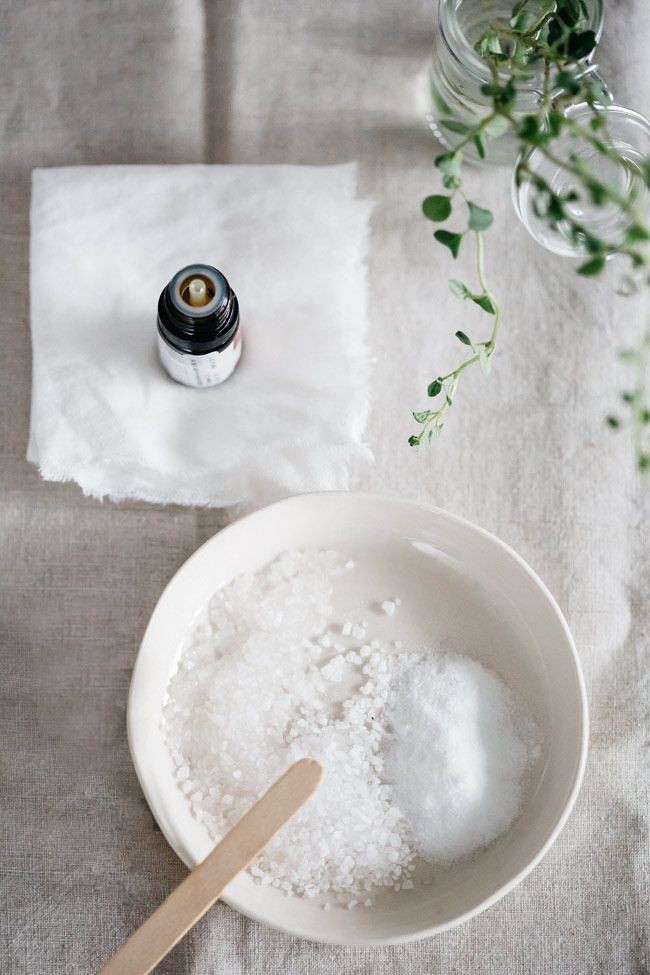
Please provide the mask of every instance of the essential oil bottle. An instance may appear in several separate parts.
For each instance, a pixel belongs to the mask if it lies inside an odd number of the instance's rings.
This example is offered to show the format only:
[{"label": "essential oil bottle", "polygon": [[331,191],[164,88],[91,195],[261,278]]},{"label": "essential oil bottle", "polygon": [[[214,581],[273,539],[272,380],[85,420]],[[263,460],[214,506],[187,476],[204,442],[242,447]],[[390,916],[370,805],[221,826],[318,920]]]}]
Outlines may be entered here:
[{"label": "essential oil bottle", "polygon": [[184,385],[196,388],[216,386],[225,381],[233,372],[239,360],[242,347],[238,299],[224,275],[214,267],[203,264],[195,264],[180,269],[161,293],[158,304],[158,347],[161,363],[171,378]]}]

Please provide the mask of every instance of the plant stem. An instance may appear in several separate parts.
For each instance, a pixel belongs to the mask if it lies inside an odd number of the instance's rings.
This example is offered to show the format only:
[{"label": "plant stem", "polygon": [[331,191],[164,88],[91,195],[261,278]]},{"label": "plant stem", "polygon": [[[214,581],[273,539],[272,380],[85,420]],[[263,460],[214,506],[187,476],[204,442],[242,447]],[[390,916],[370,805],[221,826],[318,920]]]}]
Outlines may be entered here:
[{"label": "plant stem", "polygon": [[[634,164],[619,152],[607,128],[607,99],[592,76],[589,55],[596,38],[589,25],[587,10],[582,0],[553,0],[527,29],[517,29],[517,24],[524,26],[529,16],[520,17],[527,0],[518,0],[509,19],[494,19],[475,46],[490,71],[492,85],[482,87],[482,93],[491,97],[491,111],[472,128],[450,124],[449,128],[464,135],[452,151],[436,160],[443,172],[443,186],[464,199],[470,213],[467,229],[460,232],[436,232],[434,236],[456,256],[462,240],[471,229],[475,235],[478,294],[462,282],[452,281],[452,290],[459,298],[470,300],[494,317],[489,340],[473,344],[463,331],[456,334],[474,353],[428,387],[434,397],[444,392],[444,399],[439,408],[413,414],[423,429],[408,442],[419,445],[424,435],[442,431],[441,419],[451,404],[461,373],[478,362],[487,373],[501,325],[501,310],[488,284],[485,266],[483,232],[487,227],[484,208],[470,202],[462,186],[459,170],[464,148],[474,140],[481,158],[485,155],[485,144],[499,135],[496,127],[482,135],[492,121],[501,116],[519,139],[518,179],[527,179],[535,196],[533,205],[536,213],[545,218],[552,230],[564,232],[578,251],[584,249],[587,260],[577,270],[586,276],[601,273],[607,256],[619,254],[629,257],[634,271],[622,280],[628,294],[636,290],[640,279],[650,286],[649,261],[644,245],[650,240],[650,230],[638,207],[638,188],[644,181],[650,189],[650,157]],[[645,399],[647,373],[650,366],[650,332],[646,333],[639,348],[628,351],[625,358],[638,364],[634,391],[622,397],[632,408],[633,436],[640,468],[650,471],[650,453],[646,445],[650,431],[650,411]],[[570,203],[581,199],[596,206],[615,206],[625,218],[620,240],[603,240],[596,229],[588,229],[575,218]],[[590,164],[594,152],[635,174],[629,193],[598,178]],[[575,188],[554,191],[549,181],[531,168],[528,161],[533,152],[575,179]],[[536,107],[522,109],[521,92],[530,93],[529,76],[532,65],[542,65],[543,80]],[[582,125],[568,113],[571,106],[586,101],[593,116],[590,125]],[[576,150],[570,148],[566,159],[552,144],[563,133],[575,140]],[[425,216],[438,221],[432,208]],[[589,153],[583,158],[579,152],[589,146]],[[612,416],[610,426],[619,426],[617,418]]]}]

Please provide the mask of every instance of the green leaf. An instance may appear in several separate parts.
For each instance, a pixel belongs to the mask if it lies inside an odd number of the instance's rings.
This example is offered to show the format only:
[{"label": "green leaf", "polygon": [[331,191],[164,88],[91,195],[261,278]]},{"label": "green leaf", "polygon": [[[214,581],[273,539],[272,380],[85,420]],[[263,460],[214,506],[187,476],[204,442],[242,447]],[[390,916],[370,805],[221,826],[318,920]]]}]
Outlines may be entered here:
[{"label": "green leaf", "polygon": [[440,94],[436,91],[432,91],[432,98],[437,109],[441,114],[448,115],[452,115],[452,110],[444,100]]},{"label": "green leaf", "polygon": [[462,299],[467,299],[472,297],[472,294],[469,288],[461,281],[454,279],[449,279],[449,285],[450,289],[453,294]]},{"label": "green leaf", "polygon": [[481,370],[484,375],[488,375],[491,370],[491,356],[487,349],[483,346],[480,350],[479,355],[479,362]]},{"label": "green leaf", "polygon": [[442,183],[445,188],[450,189],[455,189],[459,187],[461,182],[459,177],[450,175],[444,175],[442,178]]},{"label": "green leaf", "polygon": [[640,472],[646,472],[650,470],[650,454],[640,454],[637,461]]},{"label": "green leaf", "polygon": [[505,87],[496,83],[487,83],[482,85],[480,90],[483,95],[494,98],[499,96],[505,91]]},{"label": "green leaf", "polygon": [[626,404],[631,405],[635,402],[636,397],[634,393],[629,392],[625,392],[621,394],[621,398]]},{"label": "green leaf", "polygon": [[595,33],[591,30],[578,33],[571,33],[568,40],[568,53],[573,57],[579,60],[588,56],[594,49],[596,45],[596,38]]},{"label": "green leaf", "polygon": [[480,133],[476,133],[473,137],[472,140],[476,148],[479,158],[484,159],[486,155],[486,151],[484,142],[482,137]]},{"label": "green leaf", "polygon": [[505,133],[509,127],[509,122],[503,115],[497,115],[484,125],[481,131],[484,136],[490,139],[494,139],[499,137]]},{"label": "green leaf", "polygon": [[597,254],[602,250],[603,242],[592,234],[581,228],[578,235],[579,239],[578,242],[583,244],[587,251],[592,254]]},{"label": "green leaf", "polygon": [[592,201],[597,205],[601,205],[608,199],[609,195],[608,188],[597,180],[590,178],[585,178],[585,183],[590,194]]},{"label": "green leaf", "polygon": [[474,49],[481,57],[485,57],[489,55],[498,55],[503,53],[501,44],[498,35],[494,29],[490,28],[481,36],[476,44]]},{"label": "green leaf", "polygon": [[622,362],[630,364],[638,362],[639,355],[638,351],[634,349],[621,349],[618,353],[619,358]]},{"label": "green leaf", "polygon": [[460,170],[461,159],[458,153],[454,152],[449,152],[439,155],[435,160],[435,166],[441,170],[445,174],[456,176],[459,174]]},{"label": "green leaf", "polygon": [[602,254],[598,254],[577,268],[577,273],[586,276],[594,276],[601,273],[605,265],[605,259]]},{"label": "green leaf", "polygon": [[548,45],[555,49],[551,53],[551,59],[556,57],[561,47],[566,46],[566,42],[570,34],[570,29],[557,18],[553,18],[547,25],[546,38]]},{"label": "green leaf", "polygon": [[563,89],[563,91],[572,96],[577,95],[580,91],[580,84],[575,75],[570,71],[564,70],[557,73],[556,81],[559,87]]},{"label": "green leaf", "polygon": [[492,300],[486,293],[485,294],[472,296],[472,301],[479,306],[483,310],[490,314],[496,314],[496,309]]},{"label": "green leaf", "polygon": [[460,160],[455,152],[443,152],[441,156],[436,156],[434,163],[443,173],[457,173],[460,168]]},{"label": "green leaf", "polygon": [[468,202],[469,215],[469,219],[468,223],[469,229],[480,232],[488,229],[491,225],[493,221],[493,216],[491,212],[471,202]]},{"label": "green leaf", "polygon": [[629,243],[633,243],[646,241],[650,238],[650,234],[644,226],[638,223],[631,224],[626,233],[626,238]]},{"label": "green leaf", "polygon": [[415,446],[419,445],[419,439],[417,436],[411,435],[408,439],[408,444],[411,446]]},{"label": "green leaf", "polygon": [[608,415],[605,419],[605,423],[613,429],[618,429],[620,426],[620,422],[619,418],[613,415]]},{"label": "green leaf", "polygon": [[442,389],[442,382],[438,379],[437,379],[430,383],[427,390],[429,397],[434,397],[438,395]]},{"label": "green leaf", "polygon": [[549,196],[547,208],[547,213],[551,220],[558,222],[564,218],[565,214],[563,203],[556,194],[551,193]]},{"label": "green leaf", "polygon": [[463,134],[463,135],[470,131],[470,127],[454,119],[448,119],[444,118],[439,120],[441,125],[454,133]]},{"label": "green leaf", "polygon": [[517,40],[514,45],[514,49],[511,54],[511,61],[519,67],[524,67],[530,63],[530,59],[531,51],[528,43],[522,40]]},{"label": "green leaf", "polygon": [[420,423],[424,423],[428,420],[430,415],[429,411],[422,411],[420,412],[413,412],[413,416],[416,422]]},{"label": "green leaf", "polygon": [[583,5],[580,0],[559,0],[557,8],[559,14],[565,22],[571,27],[575,27],[583,17]]},{"label": "green leaf", "polygon": [[509,78],[499,94],[493,96],[494,103],[499,107],[506,109],[511,108],[515,103],[517,95],[517,90],[513,77]]},{"label": "green leaf", "polygon": [[444,173],[442,181],[446,188],[453,189],[460,185],[459,175],[462,156],[460,152],[449,152],[438,156],[435,161],[435,165]]},{"label": "green leaf", "polygon": [[527,115],[522,119],[517,127],[516,132],[518,138],[528,141],[534,141],[539,134],[540,128],[538,118],[534,115]]},{"label": "green leaf", "polygon": [[582,85],[586,100],[591,104],[597,105],[598,109],[605,110],[611,106],[610,95],[603,81],[594,77],[582,78]]},{"label": "green leaf", "polygon": [[426,197],[422,204],[422,210],[425,217],[430,220],[438,222],[446,220],[449,216],[451,212],[451,201],[450,197],[443,195],[434,195]]},{"label": "green leaf", "polygon": [[456,338],[462,343],[468,346],[472,347],[472,343],[468,336],[463,332],[459,330],[455,334]]},{"label": "green leaf", "polygon": [[517,32],[524,32],[531,26],[534,21],[533,14],[525,10],[521,10],[510,18],[510,27]]},{"label": "green leaf", "polygon": [[460,233],[454,233],[443,230],[437,230],[434,234],[435,239],[448,248],[455,259],[457,257],[460,247],[463,235]]}]

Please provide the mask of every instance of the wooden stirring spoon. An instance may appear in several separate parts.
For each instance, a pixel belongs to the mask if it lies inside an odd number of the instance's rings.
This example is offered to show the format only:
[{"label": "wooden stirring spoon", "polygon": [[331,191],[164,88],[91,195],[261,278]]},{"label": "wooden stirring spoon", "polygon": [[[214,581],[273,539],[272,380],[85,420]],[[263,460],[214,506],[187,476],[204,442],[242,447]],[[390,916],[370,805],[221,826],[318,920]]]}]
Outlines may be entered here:
[{"label": "wooden stirring spoon", "polygon": [[289,768],[236,824],[213,850],[166,899],[102,968],[98,975],[147,975],[212,905],[230,881],[249,864],[315,791],[322,779],[322,766],[312,759],[301,759]]}]

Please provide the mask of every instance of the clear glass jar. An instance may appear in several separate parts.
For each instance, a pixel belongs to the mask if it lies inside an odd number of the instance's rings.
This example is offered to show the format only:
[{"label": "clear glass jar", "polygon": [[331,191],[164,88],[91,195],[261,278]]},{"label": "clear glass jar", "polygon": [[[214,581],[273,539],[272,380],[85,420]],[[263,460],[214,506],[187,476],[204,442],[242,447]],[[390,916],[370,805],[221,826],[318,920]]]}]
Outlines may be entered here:
[{"label": "clear glass jar", "polygon": [[[429,126],[438,140],[448,149],[454,149],[464,136],[445,127],[445,121],[451,120],[472,127],[489,114],[492,106],[491,100],[481,93],[481,86],[492,81],[491,71],[473,47],[495,18],[509,19],[514,2],[506,0],[439,0],[438,15],[438,29],[435,33],[431,66],[429,74],[430,108],[427,118]],[[510,131],[488,142],[486,160],[480,160],[473,144],[468,144],[466,151],[468,157],[485,164],[511,164],[515,161],[519,147],[517,138]],[[516,115],[536,111],[542,96],[542,72],[531,66],[528,80],[517,83],[520,90],[514,110]],[[587,29],[593,30],[598,42],[603,28],[603,0],[586,0],[589,17]],[[585,72],[597,73],[596,65],[592,63],[593,53],[584,60]],[[536,4],[530,3],[527,8],[534,12]]]},{"label": "clear glass jar", "polygon": [[[576,191],[579,198],[565,205],[569,215],[594,236],[613,245],[621,244],[633,218],[614,203],[594,204],[585,193],[582,185],[571,172],[559,163],[568,162],[571,155],[577,155],[581,163],[585,163],[598,180],[610,186],[622,197],[635,201],[635,210],[643,215],[647,211],[650,198],[643,174],[643,163],[650,155],[650,122],[640,114],[622,107],[610,106],[606,109],[606,131],[599,134],[604,143],[614,149],[626,162],[622,165],[601,152],[585,140],[578,141],[568,133],[560,135],[552,144],[553,161],[536,147],[523,156],[529,170],[540,175],[558,196]],[[554,230],[546,218],[537,215],[535,201],[537,193],[527,179],[518,186],[515,179],[513,183],[513,202],[519,218],[535,240],[547,249],[563,256],[584,257],[585,249],[570,238],[567,225],[559,222]],[[593,116],[593,109],[584,103],[568,108],[566,115],[585,128]]]}]

